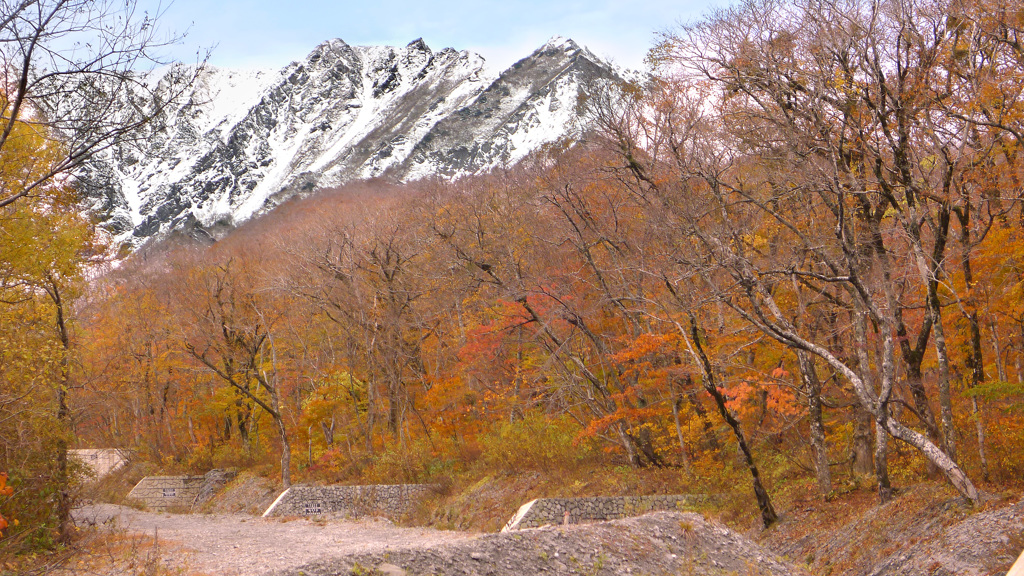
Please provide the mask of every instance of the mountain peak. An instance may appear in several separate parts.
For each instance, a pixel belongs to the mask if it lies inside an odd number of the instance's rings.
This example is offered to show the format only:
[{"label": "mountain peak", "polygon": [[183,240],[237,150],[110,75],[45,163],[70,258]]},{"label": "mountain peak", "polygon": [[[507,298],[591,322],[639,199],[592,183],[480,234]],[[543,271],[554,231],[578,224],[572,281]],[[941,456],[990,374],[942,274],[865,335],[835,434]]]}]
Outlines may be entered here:
[{"label": "mountain peak", "polygon": [[406,47],[407,49],[416,50],[429,54],[431,53],[431,49],[429,47],[421,37],[416,39],[409,43]]},{"label": "mountain peak", "polygon": [[569,38],[557,37],[495,78],[486,73],[482,56],[446,48],[435,55],[420,37],[405,46],[351,46],[338,38],[319,44],[303,62],[294,62],[281,71],[237,71],[211,68],[196,87],[196,105],[171,113],[175,120],[167,129],[147,134],[145,150],[130,148],[110,150],[81,172],[79,180],[101,218],[114,233],[138,246],[152,237],[162,237],[175,230],[223,231],[294,196],[360,179],[384,176],[406,181],[432,175],[452,177],[515,164],[526,155],[574,133],[577,94],[585,82],[611,78],[616,73],[601,63]]},{"label": "mountain peak", "polygon": [[550,38],[539,50],[540,51],[556,50],[568,52],[576,50],[580,50],[580,46],[572,39],[556,35]]},{"label": "mountain peak", "polygon": [[339,38],[334,38],[320,43],[311,51],[310,55],[321,55],[326,51],[334,51],[350,47],[345,41]]},{"label": "mountain peak", "polygon": [[563,55],[566,57],[573,58],[580,56],[602,67],[610,68],[614,68],[614,66],[600,58],[584,46],[580,45],[572,39],[556,35],[552,37],[542,46],[533,53],[533,57],[544,55],[550,56]]}]

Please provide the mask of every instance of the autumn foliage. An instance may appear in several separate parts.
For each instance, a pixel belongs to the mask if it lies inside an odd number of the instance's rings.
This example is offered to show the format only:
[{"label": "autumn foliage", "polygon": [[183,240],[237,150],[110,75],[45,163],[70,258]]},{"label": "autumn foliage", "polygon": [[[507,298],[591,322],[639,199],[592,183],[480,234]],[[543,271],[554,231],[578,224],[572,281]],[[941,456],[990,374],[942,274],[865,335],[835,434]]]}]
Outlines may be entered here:
[{"label": "autumn foliage", "polygon": [[1021,155],[1024,115],[1020,13],[986,1],[793,4],[774,0],[749,0],[665,35],[650,55],[654,73],[647,83],[594,87],[580,101],[594,129],[585,139],[545,151],[506,171],[449,181],[356,183],[285,204],[209,246],[178,237],[144,249],[79,288],[73,310],[77,329],[68,343],[29,329],[55,310],[44,289],[8,288],[37,304],[18,313],[20,348],[0,349],[0,378],[13,378],[31,359],[13,352],[46,340],[51,370],[38,381],[67,377],[75,442],[83,446],[117,446],[172,471],[240,465],[312,481],[423,481],[469,475],[658,469],[675,470],[683,487],[749,495],[752,489],[763,523],[776,520],[775,495],[814,492],[823,497],[869,485],[885,501],[903,484],[941,477],[970,500],[997,486],[1022,487],[1024,434],[1024,214]]},{"label": "autumn foliage", "polygon": [[[0,473],[0,497],[7,498],[13,495],[13,487],[7,486],[8,475],[5,473]],[[0,514],[0,537],[4,536],[1,532],[9,526],[8,521]]]}]

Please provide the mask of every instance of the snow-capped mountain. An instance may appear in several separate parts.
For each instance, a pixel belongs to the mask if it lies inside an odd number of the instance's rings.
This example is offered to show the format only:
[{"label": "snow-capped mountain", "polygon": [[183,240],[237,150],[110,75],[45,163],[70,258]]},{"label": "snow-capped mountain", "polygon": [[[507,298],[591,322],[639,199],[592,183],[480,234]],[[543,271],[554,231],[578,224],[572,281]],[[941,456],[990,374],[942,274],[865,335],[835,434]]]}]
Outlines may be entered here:
[{"label": "snow-capped mountain", "polygon": [[147,135],[144,145],[111,149],[78,176],[84,190],[113,232],[135,244],[175,229],[210,230],[235,225],[295,194],[380,175],[408,180],[434,174],[452,177],[514,163],[539,147],[569,135],[574,130],[577,97],[582,84],[616,78],[612,68],[570,40],[557,37],[495,78],[487,74],[482,56],[448,48],[435,53],[420,39],[404,47],[351,46],[338,39],[319,44],[306,59],[277,71],[204,69],[187,104],[176,110],[164,130]]}]

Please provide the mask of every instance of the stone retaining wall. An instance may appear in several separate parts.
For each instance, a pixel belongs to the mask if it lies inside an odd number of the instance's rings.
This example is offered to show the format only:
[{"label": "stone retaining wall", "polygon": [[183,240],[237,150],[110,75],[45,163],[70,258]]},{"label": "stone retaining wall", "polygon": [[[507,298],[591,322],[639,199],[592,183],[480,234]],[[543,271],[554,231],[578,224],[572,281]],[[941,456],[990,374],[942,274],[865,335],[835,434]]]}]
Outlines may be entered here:
[{"label": "stone retaining wall", "polygon": [[706,497],[698,495],[656,495],[650,496],[568,498],[553,498],[537,499],[524,504],[502,530],[502,532],[525,528],[531,528],[568,522],[574,524],[579,523],[610,520],[640,515],[654,511],[689,511],[696,502],[703,501]]},{"label": "stone retaining wall", "polygon": [[418,501],[435,488],[431,485],[413,484],[402,485],[332,486],[293,486],[281,494],[263,515],[264,517],[277,516],[317,516],[327,514],[335,514],[353,516],[381,515],[391,517],[399,517],[411,511]]},{"label": "stone retaining wall", "polygon": [[197,504],[209,499],[233,477],[235,473],[217,469],[214,469],[202,476],[149,476],[142,479],[129,493],[128,498],[144,503],[148,509],[156,511],[165,511],[171,508],[190,510]]},{"label": "stone retaining wall", "polygon": [[148,509],[155,511],[165,511],[170,508],[187,509],[191,508],[197,497],[204,481],[204,476],[148,476],[139,481],[129,494],[128,499],[134,500],[144,503]]}]

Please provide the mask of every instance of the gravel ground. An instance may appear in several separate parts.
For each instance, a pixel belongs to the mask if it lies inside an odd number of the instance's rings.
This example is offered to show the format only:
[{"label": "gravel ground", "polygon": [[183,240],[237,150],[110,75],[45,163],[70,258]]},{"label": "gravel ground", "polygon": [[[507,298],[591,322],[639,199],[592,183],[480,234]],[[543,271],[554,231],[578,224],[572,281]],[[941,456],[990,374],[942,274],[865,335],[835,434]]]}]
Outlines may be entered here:
[{"label": "gravel ground", "polygon": [[78,524],[93,524],[158,538],[168,568],[192,574],[199,573],[214,576],[261,576],[268,575],[317,576],[358,574],[511,576],[524,574],[657,575],[664,574],[782,576],[806,574],[746,538],[696,514],[659,512],[635,518],[593,524],[551,527],[498,534],[480,534],[397,527],[386,521],[267,519],[244,515],[201,515],[148,513],[113,505],[91,505],[75,511]]},{"label": "gravel ground", "polygon": [[239,514],[170,514],[143,512],[126,507],[107,504],[98,504],[76,509],[75,518],[79,525],[102,525],[148,536],[156,535],[163,550],[175,550],[170,556],[179,559],[177,566],[188,571],[220,576],[257,576],[299,566],[311,562],[321,562],[356,554],[381,554],[410,549],[418,549],[477,538],[479,534],[398,527],[385,520],[357,520],[327,519],[315,521],[300,519],[269,519]]},{"label": "gravel ground", "polygon": [[824,512],[819,511],[812,515],[795,511],[778,527],[769,532],[762,543],[781,554],[808,562],[812,572],[834,576],[885,576],[893,574],[904,576],[1003,576],[1024,548],[1024,499],[989,500],[979,509],[972,508],[965,500],[957,496],[949,497],[946,487],[920,486],[909,489],[891,502],[849,515],[849,519],[836,528],[816,528],[814,515],[820,519]]},{"label": "gravel ground", "polygon": [[278,576],[338,576],[354,574],[477,576],[514,576],[528,574],[576,574],[594,576],[635,575],[752,576],[799,576],[808,574],[801,569],[780,560],[773,554],[743,536],[692,513],[657,512],[635,518],[581,525],[549,527],[498,534],[490,534],[468,541],[449,543],[425,549],[411,549],[358,556],[313,563],[280,572]]},{"label": "gravel ground", "polygon": [[782,561],[752,541],[697,514],[672,512],[656,512],[639,517],[600,523],[527,529],[510,533],[490,534],[471,540],[446,544],[424,549],[411,549],[364,555],[313,563],[280,572],[280,576],[346,576],[352,574],[381,573],[390,575],[507,576],[530,574],[576,574],[594,576],[635,575],[766,576],[798,576],[807,574],[803,570]]},{"label": "gravel ground", "polygon": [[[871,568],[870,575],[899,574],[909,576],[986,576],[1006,573],[1024,547],[1024,499],[1012,505],[975,513],[939,532],[929,530],[919,537],[920,546],[912,546],[890,555]],[[960,501],[952,504],[966,505]]]}]

